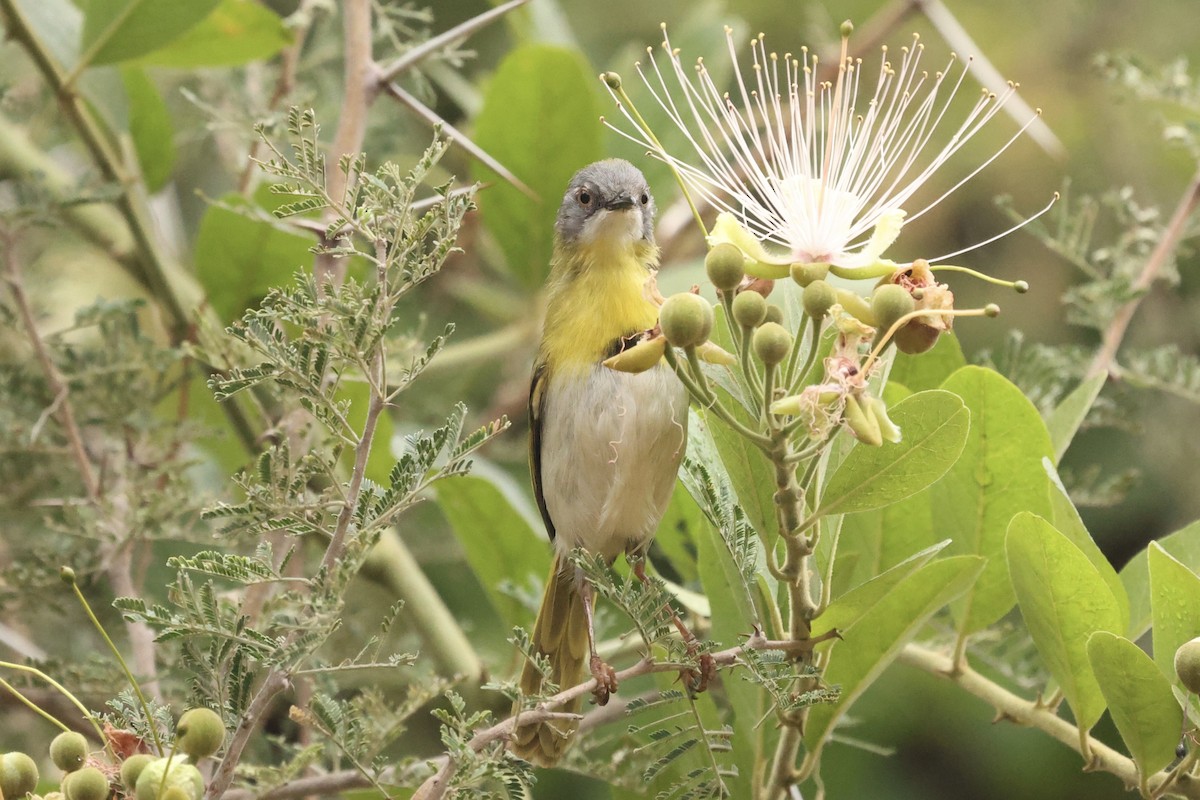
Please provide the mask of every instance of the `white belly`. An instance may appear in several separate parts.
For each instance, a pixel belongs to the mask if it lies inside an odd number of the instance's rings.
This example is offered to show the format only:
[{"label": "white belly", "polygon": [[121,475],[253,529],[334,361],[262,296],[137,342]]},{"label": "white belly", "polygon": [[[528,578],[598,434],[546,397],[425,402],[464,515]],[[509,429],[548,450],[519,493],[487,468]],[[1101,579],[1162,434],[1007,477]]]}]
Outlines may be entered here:
[{"label": "white belly", "polygon": [[662,364],[636,376],[596,365],[583,380],[564,381],[551,379],[545,400],[541,448],[541,480],[545,503],[556,532],[555,545],[565,553],[578,546],[611,559],[651,539],[668,504],[686,443],[687,394],[669,367]]}]

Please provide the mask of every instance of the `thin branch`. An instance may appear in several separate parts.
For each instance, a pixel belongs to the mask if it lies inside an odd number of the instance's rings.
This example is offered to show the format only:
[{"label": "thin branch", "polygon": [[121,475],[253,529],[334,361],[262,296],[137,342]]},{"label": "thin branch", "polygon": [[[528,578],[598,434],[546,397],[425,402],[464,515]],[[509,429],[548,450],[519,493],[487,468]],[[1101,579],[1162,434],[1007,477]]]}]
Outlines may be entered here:
[{"label": "thin branch", "polygon": [[464,39],[518,7],[525,4],[529,0],[510,0],[510,1],[469,19],[409,50],[385,66],[381,66],[378,78],[380,86],[393,81],[401,74],[438,50],[458,40]]},{"label": "thin branch", "polygon": [[1181,198],[1162,236],[1130,288],[1139,294],[1124,304],[1116,313],[1103,334],[1101,347],[1087,371],[1084,381],[1099,374],[1112,373],[1118,351],[1132,318],[1144,297],[1144,293],[1158,276],[1186,233],[1188,220],[1200,205],[1200,170],[1194,176]]},{"label": "thin branch", "polygon": [[[964,665],[956,665],[951,658],[941,653],[910,643],[899,654],[898,661],[950,681],[970,694],[983,700],[997,710],[998,719],[1009,720],[1017,724],[1036,728],[1082,754],[1080,732],[1077,727],[1041,704],[1021,698]],[[1084,769],[1100,769],[1117,776],[1130,788],[1139,784],[1138,768],[1132,759],[1094,739],[1088,741],[1088,762]],[[1171,788],[1172,793],[1189,798],[1200,798],[1200,781],[1191,779],[1177,782]],[[1167,780],[1168,772],[1160,772],[1149,777],[1148,785],[1152,794]]]},{"label": "thin branch", "polygon": [[222,798],[232,781],[243,751],[254,735],[276,696],[290,686],[290,680],[282,670],[272,669],[240,719],[219,767],[208,786],[206,797],[210,800]]}]

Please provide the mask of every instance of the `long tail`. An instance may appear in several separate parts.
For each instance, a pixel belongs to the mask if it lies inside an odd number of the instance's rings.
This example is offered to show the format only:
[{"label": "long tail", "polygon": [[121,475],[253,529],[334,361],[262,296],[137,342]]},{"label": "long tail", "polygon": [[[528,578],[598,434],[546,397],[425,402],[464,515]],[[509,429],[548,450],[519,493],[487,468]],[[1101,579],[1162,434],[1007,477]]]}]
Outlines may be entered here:
[{"label": "long tail", "polygon": [[[562,554],[556,554],[532,634],[532,646],[547,658],[552,666],[550,679],[562,689],[578,684],[584,676],[589,647],[585,609],[576,584],[573,568]],[[569,747],[577,725],[560,719],[517,727],[510,749],[515,755],[539,766],[550,767],[557,763]],[[544,676],[528,661],[522,671],[520,686],[522,693],[527,696],[540,692]],[[579,711],[580,698],[558,710],[566,712]]]}]

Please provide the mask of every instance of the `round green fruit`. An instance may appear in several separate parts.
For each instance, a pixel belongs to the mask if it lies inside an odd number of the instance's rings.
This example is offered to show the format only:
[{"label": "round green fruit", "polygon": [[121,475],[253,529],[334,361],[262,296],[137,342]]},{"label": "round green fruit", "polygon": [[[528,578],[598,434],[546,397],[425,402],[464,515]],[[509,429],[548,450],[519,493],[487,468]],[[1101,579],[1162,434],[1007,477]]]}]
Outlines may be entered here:
[{"label": "round green fruit", "polygon": [[889,330],[900,318],[914,310],[915,302],[910,293],[904,288],[896,284],[887,283],[876,288],[872,294],[871,303],[872,313],[875,319],[877,329],[881,335]]},{"label": "round green fruit", "polygon": [[196,761],[212,755],[218,751],[224,741],[226,731],[221,717],[211,709],[201,707],[188,710],[181,717],[176,727],[176,748]]},{"label": "round green fruit", "polygon": [[782,362],[790,352],[793,341],[792,335],[782,326],[774,322],[766,322],[755,331],[752,341],[754,352],[763,363],[769,366],[773,366]]},{"label": "round green fruit", "polygon": [[36,764],[30,756],[21,752],[9,752],[0,757],[0,794],[7,800],[15,800],[35,791],[39,780],[39,772]]},{"label": "round green fruit", "polygon": [[84,736],[77,732],[70,731],[61,733],[52,740],[49,751],[52,761],[57,767],[65,772],[71,772],[82,767],[87,755],[87,742]]},{"label": "round green fruit", "polygon": [[728,243],[720,243],[711,249],[706,256],[705,261],[706,272],[710,280],[717,289],[723,291],[731,291],[737,288],[745,277],[744,264],[744,257],[741,250],[735,245]]},{"label": "round green fruit", "polygon": [[155,757],[144,753],[140,753],[127,757],[121,766],[120,775],[122,783],[129,791],[133,791],[137,784],[138,778],[147,765],[154,761]]},{"label": "round green fruit", "polygon": [[698,295],[690,293],[680,293],[667,298],[660,311],[660,324],[663,334],[671,345],[678,347],[686,347],[699,345],[706,341],[712,329],[714,318],[713,310],[708,301]]},{"label": "round green fruit", "polygon": [[767,314],[768,304],[762,295],[754,291],[743,291],[732,300],[732,315],[737,324],[745,328],[755,328],[765,320]]},{"label": "round green fruit", "polygon": [[824,280],[814,280],[805,286],[802,295],[802,304],[805,311],[812,319],[817,320],[822,319],[827,315],[829,310],[838,300],[837,293],[834,287],[828,282]]},{"label": "round green fruit", "polygon": [[86,767],[69,773],[62,782],[63,793],[66,800],[105,800],[109,793],[109,782],[106,776],[98,769],[94,767]]},{"label": "round green fruit", "polygon": [[1182,685],[1190,692],[1194,694],[1200,694],[1200,636],[1185,643],[1178,648],[1174,657],[1174,666],[1178,677]]},{"label": "round green fruit", "polygon": [[[155,759],[142,770],[136,781],[136,800],[164,800],[166,793],[174,787],[185,793],[187,800],[201,800],[204,793],[203,779],[198,769],[187,761],[185,756],[176,756],[171,760],[169,773],[167,770],[167,758]],[[167,776],[164,782],[164,772]]]}]

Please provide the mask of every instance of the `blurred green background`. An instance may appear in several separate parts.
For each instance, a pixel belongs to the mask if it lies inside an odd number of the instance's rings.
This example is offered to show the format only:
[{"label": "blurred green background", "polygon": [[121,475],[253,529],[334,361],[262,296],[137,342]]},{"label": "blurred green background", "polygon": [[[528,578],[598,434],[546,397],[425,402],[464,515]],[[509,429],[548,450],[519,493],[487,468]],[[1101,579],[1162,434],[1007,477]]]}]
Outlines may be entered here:
[{"label": "blurred green background", "polygon": [[[1015,208],[1029,215],[1069,181],[1072,195],[1129,188],[1139,204],[1169,214],[1196,167],[1192,156],[1165,141],[1160,111],[1107,78],[1096,60],[1105,53],[1132,54],[1154,71],[1200,53],[1196,0],[1002,0],[989,3],[948,1],[946,5],[986,59],[1012,81],[1064,147],[1061,157],[1022,137],[1003,157],[906,231],[891,256],[904,259],[951,252],[988,238],[1013,224],[994,198],[1009,194]],[[660,21],[668,22],[675,41],[704,42],[709,62],[720,61],[721,26],[732,25],[741,36],[764,30],[771,49],[836,52],[838,24],[849,17],[864,31],[872,21],[910,5],[872,0],[721,2],[532,0],[526,7],[469,38],[462,54],[405,77],[403,84],[449,123],[486,146],[490,126],[521,125],[543,130],[542,150],[497,156],[535,187],[555,152],[634,157],[651,176],[660,211],[679,208],[676,188],[665,172],[594,119],[616,113],[599,81],[589,80],[591,97],[572,97],[571,127],[540,117],[488,119],[484,96],[506,54],[531,41],[572,50],[563,65],[589,76],[607,70],[620,72],[636,102],[650,103],[631,66],[647,46],[658,46]],[[897,666],[855,707],[853,737],[896,752],[890,757],[846,744],[827,749],[824,773],[826,794],[838,798],[1099,798],[1125,795],[1116,778],[1082,774],[1078,757],[1039,734],[989,722],[990,710],[925,676]],[[485,455],[526,499],[524,402],[536,331],[538,266],[506,264],[508,246],[488,231],[489,193],[514,191],[498,183],[486,188],[461,237],[462,252],[410,302],[407,311],[429,331],[457,321],[456,344],[422,381],[396,433],[435,422],[449,398],[465,398],[475,423],[508,413],[514,429]],[[174,120],[176,163],[154,202],[162,235],[210,288],[228,280],[232,256],[209,200],[236,192],[252,128],[273,88],[274,66],[258,63],[237,69],[149,70]],[[1127,428],[1088,431],[1077,440],[1063,463],[1080,473],[1096,464],[1106,476],[1134,469],[1140,474],[1127,497],[1115,506],[1084,510],[1092,534],[1118,566],[1145,543],[1200,517],[1194,436],[1197,406],[1148,389],[1132,394]],[[968,358],[1003,347],[1009,330],[1020,330],[1028,343],[1095,345],[1095,333],[1067,325],[1059,298],[1080,276],[1025,231],[956,260],[984,272],[1031,283],[1031,293],[1019,296],[967,279],[952,281],[960,308],[998,301],[1005,311],[998,321],[967,320],[956,328]],[[403,534],[436,583],[502,669],[505,633],[476,610],[484,602],[436,505],[426,504],[409,517]],[[92,260],[80,244],[43,241],[29,270],[41,306],[65,322],[71,309],[97,297],[135,292],[115,266]],[[1155,287],[1134,321],[1128,341],[1144,345],[1175,343],[1189,353],[1200,349],[1200,272],[1194,252],[1179,259],[1180,284]],[[31,65],[9,42],[0,51],[4,112],[65,163],[73,163],[66,134]],[[325,17],[310,32],[289,104],[314,107],[330,134],[337,118],[341,87],[338,21]],[[412,160],[429,143],[430,125],[398,105],[377,101],[371,112],[365,147],[371,162]],[[1006,142],[1019,124],[1001,114],[921,194],[930,202]],[[665,241],[663,285],[678,288],[699,280],[700,236],[687,228]],[[951,48],[914,3],[885,40],[897,48],[919,32],[931,64],[940,64]],[[431,22],[414,16],[411,24],[437,33],[489,9],[483,0],[433,0]],[[536,796],[607,797],[607,789],[547,774]],[[463,147],[454,147],[442,167],[449,178],[495,180]],[[262,290],[248,262],[227,306],[217,306],[227,320]],[[256,244],[305,264],[307,241],[298,237]],[[297,10],[293,0],[265,3],[283,16]],[[558,197],[543,196],[543,211],[552,219]],[[363,604],[387,602],[365,588]],[[536,71],[507,79],[539,81]],[[397,13],[408,6],[381,3]],[[386,41],[376,55],[386,61]]]}]

